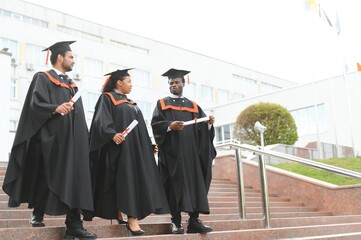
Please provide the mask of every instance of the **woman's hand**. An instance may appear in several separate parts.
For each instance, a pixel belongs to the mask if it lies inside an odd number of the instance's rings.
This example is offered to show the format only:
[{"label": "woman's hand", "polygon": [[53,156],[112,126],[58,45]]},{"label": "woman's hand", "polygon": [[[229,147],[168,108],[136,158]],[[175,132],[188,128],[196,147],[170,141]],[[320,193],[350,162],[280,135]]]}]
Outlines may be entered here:
[{"label": "woman's hand", "polygon": [[124,134],[118,133],[114,135],[113,140],[117,145],[122,143],[125,139],[125,136],[123,135]]}]

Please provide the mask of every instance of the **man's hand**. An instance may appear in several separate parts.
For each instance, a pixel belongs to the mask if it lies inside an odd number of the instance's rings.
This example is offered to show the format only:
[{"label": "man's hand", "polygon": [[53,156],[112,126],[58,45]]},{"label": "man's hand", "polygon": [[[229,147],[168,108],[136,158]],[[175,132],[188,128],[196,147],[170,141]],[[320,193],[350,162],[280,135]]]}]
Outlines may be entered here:
[{"label": "man's hand", "polygon": [[65,115],[71,112],[74,108],[73,109],[73,104],[69,102],[66,102],[58,106],[55,110],[55,112],[61,114],[61,115]]},{"label": "man's hand", "polygon": [[213,116],[209,116],[208,124],[213,125],[215,120],[215,117]]},{"label": "man's hand", "polygon": [[153,149],[153,153],[156,154],[158,151],[158,145],[156,144],[152,144]]},{"label": "man's hand", "polygon": [[184,126],[183,121],[173,121],[169,126],[169,127],[171,130],[175,130],[180,131],[178,130],[183,130]]}]

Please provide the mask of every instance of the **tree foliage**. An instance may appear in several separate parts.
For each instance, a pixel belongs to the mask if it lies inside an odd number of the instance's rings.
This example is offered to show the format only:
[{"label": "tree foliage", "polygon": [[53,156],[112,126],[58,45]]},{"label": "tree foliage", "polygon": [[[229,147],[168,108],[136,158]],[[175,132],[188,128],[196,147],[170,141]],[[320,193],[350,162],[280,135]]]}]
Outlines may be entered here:
[{"label": "tree foliage", "polygon": [[265,145],[276,144],[278,143],[290,145],[294,144],[298,140],[297,128],[294,119],[287,109],[278,104],[261,102],[256,104],[251,105],[245,109],[238,115],[233,134],[234,138],[244,143],[255,145],[260,145],[260,132],[254,129],[255,122],[259,121],[263,125],[267,127],[266,131],[264,133],[264,141]]}]

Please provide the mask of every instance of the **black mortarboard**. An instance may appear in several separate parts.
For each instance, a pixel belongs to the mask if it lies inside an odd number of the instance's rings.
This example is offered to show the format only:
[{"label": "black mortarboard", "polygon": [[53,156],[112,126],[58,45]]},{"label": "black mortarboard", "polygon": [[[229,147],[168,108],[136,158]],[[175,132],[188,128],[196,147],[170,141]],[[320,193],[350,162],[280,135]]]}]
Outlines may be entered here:
[{"label": "black mortarboard", "polygon": [[105,76],[109,76],[110,74],[110,77],[118,79],[120,79],[125,76],[130,76],[128,72],[128,71],[133,69],[134,68],[129,68],[127,69],[119,70],[119,69],[117,70],[104,75]]},{"label": "black mortarboard", "polygon": [[48,51],[48,50],[54,55],[64,52],[68,51],[72,51],[70,47],[70,44],[74,43],[76,41],[61,41],[63,42],[58,42],[47,48],[41,51]]},{"label": "black mortarboard", "polygon": [[128,72],[128,71],[133,69],[134,68],[129,68],[127,69],[119,70],[119,69],[115,71],[105,74],[104,76],[108,76],[106,80],[103,85],[102,89],[104,89],[108,83],[110,79],[117,80],[121,79],[126,76],[130,76]]},{"label": "black mortarboard", "polygon": [[189,73],[190,73],[190,71],[184,70],[180,70],[172,68],[170,69],[166,72],[163,74],[161,75],[164,76],[168,77],[168,79],[180,78],[184,78],[185,75]]}]

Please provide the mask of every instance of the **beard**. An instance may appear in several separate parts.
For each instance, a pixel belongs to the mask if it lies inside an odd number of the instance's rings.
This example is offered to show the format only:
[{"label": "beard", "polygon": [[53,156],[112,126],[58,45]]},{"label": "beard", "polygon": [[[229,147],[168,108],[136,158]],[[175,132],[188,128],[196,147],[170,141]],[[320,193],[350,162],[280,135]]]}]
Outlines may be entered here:
[{"label": "beard", "polygon": [[62,64],[62,66],[65,71],[65,72],[69,72],[72,71],[73,67],[73,64],[65,65],[67,64]]},{"label": "beard", "polygon": [[170,89],[170,92],[175,95],[178,95],[182,93],[181,89]]}]

